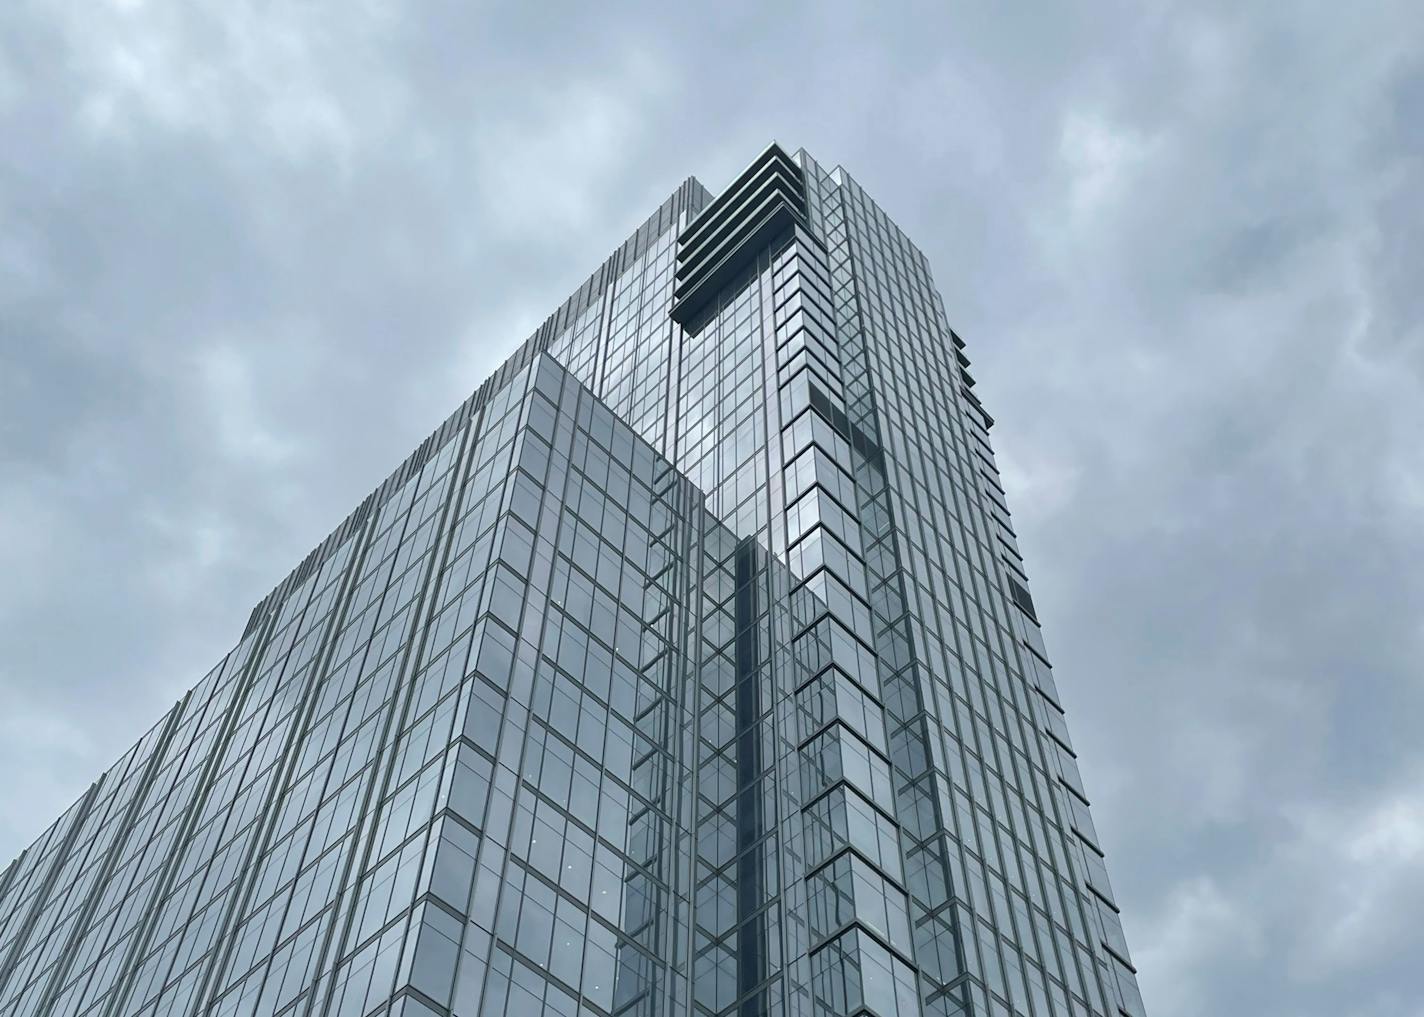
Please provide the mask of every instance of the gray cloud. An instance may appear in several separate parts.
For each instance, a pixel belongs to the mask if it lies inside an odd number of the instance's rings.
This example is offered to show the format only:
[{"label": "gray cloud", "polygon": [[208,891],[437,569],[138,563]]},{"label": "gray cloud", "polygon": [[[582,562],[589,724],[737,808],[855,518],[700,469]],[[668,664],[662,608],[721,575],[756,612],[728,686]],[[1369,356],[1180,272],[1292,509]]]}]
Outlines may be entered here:
[{"label": "gray cloud", "polygon": [[14,855],[234,641],[249,609],[689,171],[715,189],[773,137],[849,169],[926,250],[996,418],[995,438],[1152,1013],[1417,1017],[1424,1009],[1414,965],[1424,948],[1424,756],[1416,732],[1423,712],[1424,300],[1416,280],[1424,231],[1424,54],[1412,5],[1103,5],[1087,11],[825,5],[697,13],[426,4],[417,15],[373,2],[288,8],[228,2],[21,3],[0,17],[0,574],[0,768],[19,776],[0,797],[0,855]]}]

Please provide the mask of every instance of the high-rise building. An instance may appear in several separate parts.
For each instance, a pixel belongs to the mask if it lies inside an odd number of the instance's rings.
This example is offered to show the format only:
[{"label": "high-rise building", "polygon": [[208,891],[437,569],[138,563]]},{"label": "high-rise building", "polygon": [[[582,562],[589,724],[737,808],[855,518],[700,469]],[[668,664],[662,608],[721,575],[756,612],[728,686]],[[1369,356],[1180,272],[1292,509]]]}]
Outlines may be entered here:
[{"label": "high-rise building", "polygon": [[1069,739],[963,344],[949,326],[924,257],[848,175],[772,145],[716,199],[689,178],[605,264],[252,612],[238,645],[0,877],[0,1017],[39,1015],[640,1015],[1143,1017],[1142,1003]]}]

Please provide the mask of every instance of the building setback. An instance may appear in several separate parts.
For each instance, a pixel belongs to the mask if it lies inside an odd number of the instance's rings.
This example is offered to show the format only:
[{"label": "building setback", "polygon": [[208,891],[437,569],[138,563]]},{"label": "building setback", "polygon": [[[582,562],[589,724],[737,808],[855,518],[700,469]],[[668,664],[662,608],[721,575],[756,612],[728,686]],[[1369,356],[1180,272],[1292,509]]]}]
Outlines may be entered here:
[{"label": "building setback", "polygon": [[0,1016],[604,1015],[1142,1017],[1144,1011],[989,443],[991,425],[923,256],[847,174],[772,145],[717,198],[689,178],[530,339],[253,610],[238,645],[0,876]]}]

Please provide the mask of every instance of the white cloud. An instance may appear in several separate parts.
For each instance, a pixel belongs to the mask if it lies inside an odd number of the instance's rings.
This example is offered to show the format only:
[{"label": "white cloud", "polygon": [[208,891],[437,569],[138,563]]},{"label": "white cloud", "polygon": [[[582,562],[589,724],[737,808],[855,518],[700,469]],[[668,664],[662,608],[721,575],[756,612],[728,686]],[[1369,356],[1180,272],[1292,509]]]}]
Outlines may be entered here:
[{"label": "white cloud", "polygon": [[1068,169],[1069,205],[1074,215],[1085,219],[1101,214],[1133,186],[1134,178],[1154,153],[1155,145],[1151,137],[1120,124],[1114,124],[1101,115],[1071,110],[1061,126],[1060,153]]},{"label": "white cloud", "polygon": [[649,112],[670,89],[673,73],[658,54],[639,52],[629,47],[620,50],[602,76],[552,77],[501,109],[501,97],[491,96],[490,107],[474,110],[469,132],[470,182],[483,197],[493,225],[503,233],[552,238],[577,233],[600,220],[607,195],[628,183],[618,179],[626,172],[628,155],[644,149],[654,121]]},{"label": "white cloud", "polygon": [[1074,497],[1081,481],[1081,473],[1074,462],[1063,456],[1023,454],[1005,450],[996,455],[1001,478],[1012,507],[1016,505],[1015,518],[1035,520],[1052,516],[1061,511]]},{"label": "white cloud", "polygon": [[1312,983],[1370,969],[1395,957],[1415,928],[1416,907],[1424,906],[1424,791],[1417,782],[1385,793],[1369,803],[1333,808],[1305,805],[1298,821],[1298,838],[1284,854],[1292,866],[1290,873],[1318,899],[1310,909],[1316,920],[1296,933],[1291,968],[1303,982]]},{"label": "white cloud", "polygon": [[195,351],[193,357],[202,393],[201,405],[212,420],[216,435],[227,455],[239,461],[251,461],[269,468],[279,467],[292,459],[300,447],[292,439],[277,432],[274,422],[262,403],[261,389],[251,361],[236,342],[208,345]]},{"label": "white cloud", "polygon": [[1211,1010],[1213,974],[1222,967],[1259,964],[1268,953],[1268,942],[1249,904],[1221,888],[1210,875],[1200,874],[1176,882],[1167,891],[1156,915],[1149,921],[1132,923],[1138,934],[1134,961],[1143,974],[1143,989],[1153,1017],[1197,1017]]}]

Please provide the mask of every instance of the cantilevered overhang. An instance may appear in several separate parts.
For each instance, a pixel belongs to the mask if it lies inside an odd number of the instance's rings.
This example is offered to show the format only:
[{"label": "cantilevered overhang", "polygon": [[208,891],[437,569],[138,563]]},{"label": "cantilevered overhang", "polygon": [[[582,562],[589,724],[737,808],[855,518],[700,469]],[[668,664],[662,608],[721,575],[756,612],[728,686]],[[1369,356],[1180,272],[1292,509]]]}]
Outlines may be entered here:
[{"label": "cantilevered overhang", "polygon": [[807,203],[803,170],[774,142],[720,195],[689,223],[679,236],[671,317],[685,326],[690,325],[725,286],[732,282],[775,238],[796,225],[807,229]]}]

